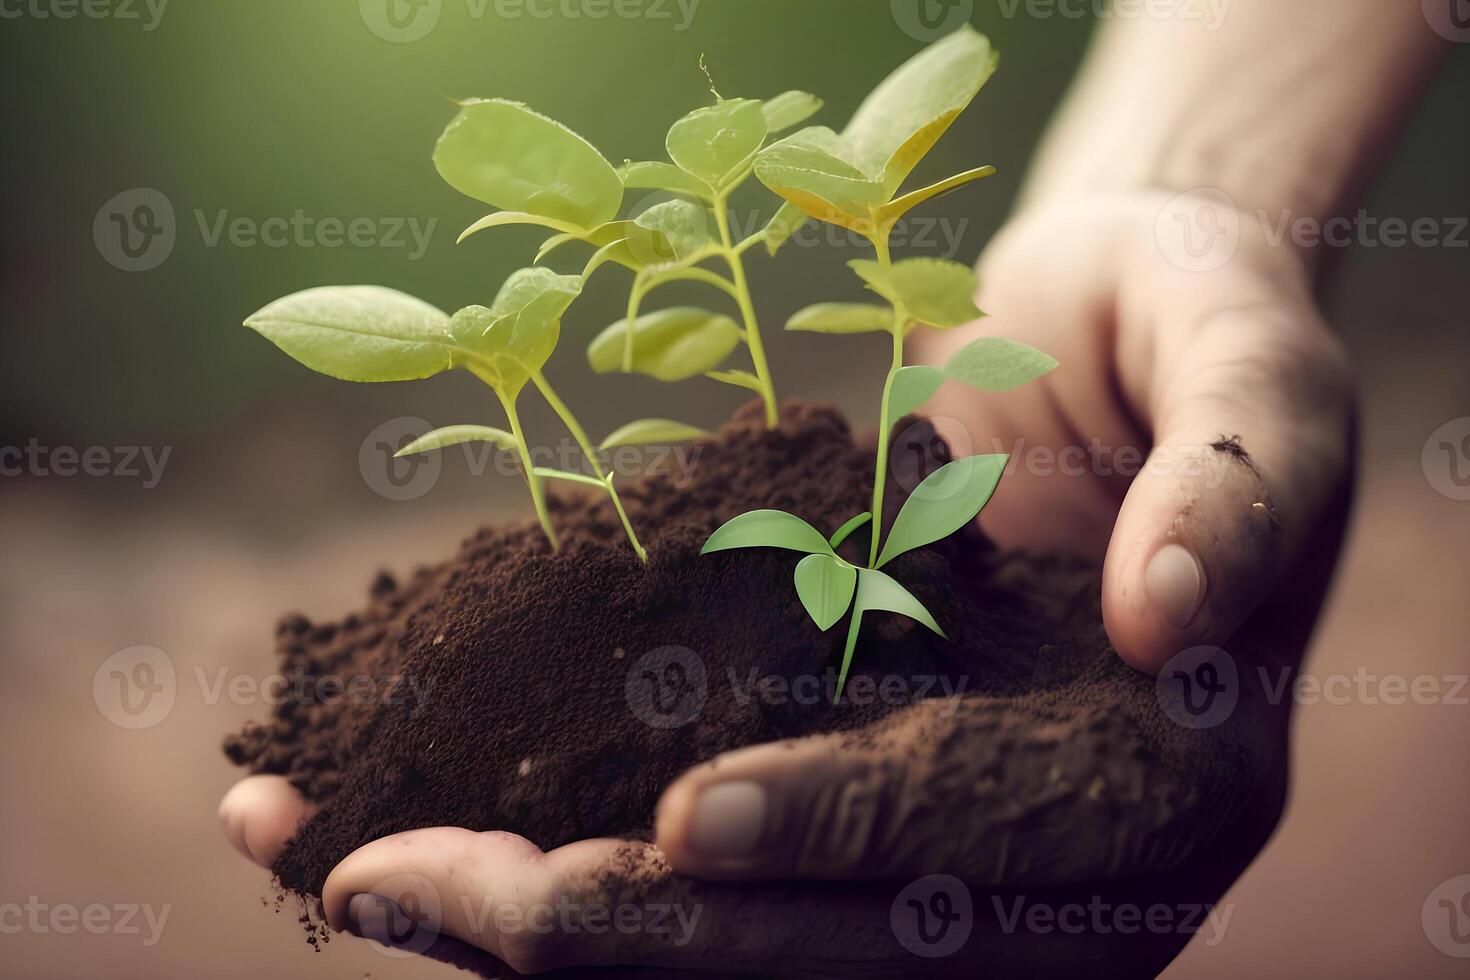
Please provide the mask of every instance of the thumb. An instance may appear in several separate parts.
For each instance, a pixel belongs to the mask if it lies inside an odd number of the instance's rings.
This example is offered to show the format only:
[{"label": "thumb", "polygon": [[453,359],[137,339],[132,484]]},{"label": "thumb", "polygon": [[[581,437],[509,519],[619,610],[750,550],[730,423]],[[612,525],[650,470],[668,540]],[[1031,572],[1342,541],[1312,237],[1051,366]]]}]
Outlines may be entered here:
[{"label": "thumb", "polygon": [[1191,646],[1225,643],[1309,542],[1333,493],[1347,476],[1353,396],[1346,356],[1307,300],[1265,308],[1236,308],[1185,324],[1161,324],[1145,403],[1155,436],[1153,452],[1126,494],[1108,549],[1103,572],[1103,616],[1110,640],[1122,658],[1139,670],[1157,674],[1172,655]]}]

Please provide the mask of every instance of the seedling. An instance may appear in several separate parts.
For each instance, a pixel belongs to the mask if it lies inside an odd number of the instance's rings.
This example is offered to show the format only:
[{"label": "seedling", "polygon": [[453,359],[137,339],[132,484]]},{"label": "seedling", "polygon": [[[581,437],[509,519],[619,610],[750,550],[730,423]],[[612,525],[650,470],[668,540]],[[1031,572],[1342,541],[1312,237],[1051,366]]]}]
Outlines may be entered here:
[{"label": "seedling", "polygon": [[[398,291],[376,286],[343,286],[308,289],[273,302],[247,319],[246,323],[305,366],[338,379],[362,382],[406,381],[427,378],[458,367],[468,370],[493,390],[505,413],[511,431],[480,425],[460,425],[434,430],[399,450],[398,456],[435,450],[467,442],[486,442],[518,454],[536,513],[554,550],[560,546],[546,507],[545,480],[563,480],[597,487],[611,498],[634,552],[644,561],[648,559],[617,493],[612,474],[605,471],[583,427],[544,376],[543,369],[557,346],[562,316],[581,291],[582,279],[537,268],[519,270],[505,282],[491,306],[467,306],[451,316],[428,303]],[[588,460],[592,475],[535,466],[518,411],[518,398],[528,385],[533,386],[556,412]],[[622,445],[683,440],[703,434],[701,430],[668,420],[646,419],[620,428],[600,443],[601,451]]]},{"label": "seedling", "polygon": [[[892,261],[889,240],[896,222],[913,208],[994,172],[993,167],[980,167],[898,197],[901,185],[992,75],[998,62],[987,39],[967,26],[902,65],[866,99],[841,135],[821,126],[804,129],[758,152],[752,166],[758,179],[805,215],[858,232],[871,242],[876,258],[848,263],[883,304],[826,303],[804,309],[791,318],[786,329],[835,334],[886,332],[892,339],[892,362],[882,390],[872,509],[851,519],[828,538],[799,517],[770,509],[743,514],[726,523],[707,539],[701,553],[748,547],[775,547],[807,553],[794,569],[797,594],[819,630],[826,631],[852,610],[837,688],[839,697],[853,657],[863,614],[883,609],[911,617],[943,637],[943,630],[919,600],[881,568],[898,556],[945,538],[974,519],[990,499],[1008,461],[1006,454],[981,455],[950,462],[923,480],[906,500],[885,539],[880,525],[891,428],[899,418],[923,405],[950,378],[984,391],[1005,391],[1050,372],[1058,362],[1032,347],[997,338],[980,338],[958,351],[943,368],[903,365],[903,339],[919,325],[948,330],[983,316],[972,300],[978,286],[970,267],[929,257]],[[867,566],[850,564],[835,551],[848,535],[870,524]]]},{"label": "seedling", "polygon": [[[581,241],[596,249],[582,271],[583,280],[611,262],[634,272],[625,318],[607,328],[590,345],[587,358],[595,371],[641,373],[668,382],[701,376],[756,392],[763,401],[768,426],[776,427],[778,414],[775,391],[751,295],[743,254],[760,243],[773,255],[807,218],[794,203],[781,206],[768,226],[737,243],[733,237],[728,203],[731,195],[746,182],[771,135],[800,124],[820,109],[822,101],[807,93],[791,91],[767,101],[721,98],[710,84],[717,104],[694,110],[671,126],[665,142],[670,161],[627,162],[616,170],[591,144],[570,130],[520,104],[502,100],[467,100],[441,137],[433,158],[442,176],[462,193],[500,209],[469,225],[460,241],[486,229],[506,225],[537,225],[553,231],[536,256],[537,263],[568,242]],[[733,299],[741,320],[690,306],[640,316],[644,300],[658,287],[685,280],[712,286]],[[626,190],[657,192],[668,197],[633,216],[619,218]],[[748,350],[752,370],[721,367],[742,342]],[[700,265],[711,261],[724,266],[725,274]]]}]

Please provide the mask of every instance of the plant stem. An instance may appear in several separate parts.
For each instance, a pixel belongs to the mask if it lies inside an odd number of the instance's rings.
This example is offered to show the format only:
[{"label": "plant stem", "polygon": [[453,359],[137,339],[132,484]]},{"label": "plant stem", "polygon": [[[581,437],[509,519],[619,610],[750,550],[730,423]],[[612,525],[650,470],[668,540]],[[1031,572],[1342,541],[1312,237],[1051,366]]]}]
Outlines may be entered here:
[{"label": "plant stem", "polygon": [[554,552],[559,551],[559,540],[550,519],[546,504],[542,479],[537,475],[528,445],[519,418],[514,398],[504,396],[497,390],[497,395],[501,400],[517,444],[524,472],[531,494],[535,511]]},{"label": "plant stem", "polygon": [[641,561],[648,562],[647,553],[640,542],[609,476],[603,469],[598,456],[584,430],[570,410],[539,371],[532,374],[532,381],[565,425],[583,452],[599,481],[610,497],[619,516],[633,549]]},{"label": "plant stem", "polygon": [[834,696],[834,704],[840,698],[852,659],[864,612],[855,608],[852,613],[837,684]]},{"label": "plant stem", "polygon": [[760,394],[764,402],[767,426],[774,429],[779,420],[774,386],[765,354],[742,257],[739,251],[734,248],[730,228],[726,192],[716,198],[713,209],[723,248],[723,254],[730,268],[732,280],[736,290],[735,298],[744,322],[747,343],[756,375],[761,384]]},{"label": "plant stem", "polygon": [[633,548],[641,561],[646,564],[648,560],[647,554],[639,541],[629,518],[613,485],[613,478],[610,474],[603,481],[612,502]]},{"label": "plant stem", "polygon": [[[892,329],[893,343],[892,363],[884,385],[881,403],[872,510],[873,516],[869,568],[877,567],[883,527],[883,499],[890,435],[889,416],[891,387],[898,372],[903,366],[903,328],[907,315],[901,303],[895,302],[895,315]],[[880,267],[886,272],[891,268],[891,256],[886,232],[880,231],[872,240]]]},{"label": "plant stem", "polygon": [[622,369],[624,373],[631,373],[633,369],[634,341],[634,326],[645,289],[644,274],[640,273],[635,276],[634,282],[629,294],[626,316],[626,333]]}]

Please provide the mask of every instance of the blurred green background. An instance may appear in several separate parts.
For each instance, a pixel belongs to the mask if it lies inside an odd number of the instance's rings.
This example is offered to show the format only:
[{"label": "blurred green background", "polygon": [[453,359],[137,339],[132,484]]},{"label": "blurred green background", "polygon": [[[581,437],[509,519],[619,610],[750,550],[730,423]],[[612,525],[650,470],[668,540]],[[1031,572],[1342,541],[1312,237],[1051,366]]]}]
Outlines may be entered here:
[{"label": "blurred green background", "polygon": [[[443,1],[434,28],[421,39],[398,43],[373,33],[356,0],[172,0],[152,31],[140,0],[140,21],[29,19],[4,22],[10,147],[6,155],[5,332],[0,442],[86,445],[138,441],[176,445],[175,466],[230,465],[215,454],[248,453],[264,433],[292,429],[304,435],[290,450],[354,456],[364,432],[386,416],[417,414],[438,423],[493,420],[499,410],[472,378],[452,376],[417,385],[353,386],[312,375],[239,324],[243,317],[278,296],[313,285],[366,282],[391,285],[449,309],[491,299],[504,276],[530,261],[543,235],[535,229],[504,229],[455,246],[457,232],[488,209],[443,184],[429,160],[435,140],[454,112],[449,98],[492,96],[520,99],[582,133],[611,160],[663,158],[664,131],[681,114],[712,101],[698,63],[702,53],[723,96],[769,97],[792,87],[815,92],[828,102],[814,122],[841,128],[867,90],[923,45],[897,23],[887,0],[654,0],[565,6],[564,0]],[[935,231],[935,245],[969,262],[1001,220],[1030,151],[1084,46],[1091,25],[1081,19],[1011,20],[977,11],[973,19],[1003,52],[1002,70],[920,173],[942,176],[983,162],[999,166],[999,176],[945,202],[954,246]],[[805,303],[859,294],[843,263],[860,253],[852,246],[787,248],[776,262],[757,257],[752,275],[781,394],[838,401],[865,411],[886,363],[879,347],[781,335],[780,322]],[[735,389],[700,380],[669,390],[642,379],[591,376],[581,352],[587,339],[621,315],[628,278],[620,270],[604,272],[569,316],[550,372],[596,426],[653,411],[714,425],[743,399]],[[422,257],[406,227],[394,247],[250,246],[210,241],[220,220],[290,218],[299,210],[309,219],[437,222]],[[92,236],[97,212],[117,193],[140,187],[161,191],[173,208],[178,237],[165,262],[147,271],[124,272],[106,262]],[[753,182],[740,207],[769,217],[774,198]],[[569,248],[551,264],[578,269],[586,254]]]}]

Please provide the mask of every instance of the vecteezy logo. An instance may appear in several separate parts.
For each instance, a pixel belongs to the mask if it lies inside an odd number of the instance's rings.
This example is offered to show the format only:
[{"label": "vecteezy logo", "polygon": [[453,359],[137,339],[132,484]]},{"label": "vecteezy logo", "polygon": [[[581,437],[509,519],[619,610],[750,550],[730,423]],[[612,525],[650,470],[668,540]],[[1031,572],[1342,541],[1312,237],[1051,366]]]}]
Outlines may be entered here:
[{"label": "vecteezy logo", "polygon": [[139,187],[120,192],[102,205],[94,219],[93,230],[94,242],[99,253],[110,265],[127,272],[148,271],[161,265],[170,255],[176,242],[176,221],[173,207],[168,198],[155,188]]},{"label": "vecteezy logo", "polygon": [[707,697],[707,678],[703,661],[693,650],[680,646],[666,646],[649,651],[632,664],[625,679],[625,694],[629,707],[638,718],[651,727],[664,729],[681,727],[695,720],[701,713]]},{"label": "vecteezy logo", "polygon": [[1458,958],[1470,958],[1470,873],[1449,879],[1435,888],[1426,899],[1421,910],[1421,922],[1426,936],[1436,949],[1448,956]]},{"label": "vecteezy logo", "polygon": [[973,906],[969,890],[962,881],[950,875],[934,874],[916,880],[903,889],[894,900],[890,909],[890,923],[898,942],[913,954],[927,958],[936,958],[950,955],[962,948],[973,929]]},{"label": "vecteezy logo", "polygon": [[384,40],[396,43],[409,43],[423,38],[436,27],[442,11],[442,0],[359,0],[359,10],[361,18],[370,31]]},{"label": "vecteezy logo", "polygon": [[1201,188],[1176,196],[1166,204],[1156,220],[1155,233],[1156,240],[1165,258],[1178,268],[1191,272],[1208,272],[1221,268],[1232,259],[1239,245],[1241,232],[1240,219],[1232,198],[1221,189]]},{"label": "vecteezy logo", "polygon": [[927,478],[954,459],[952,439],[959,442],[960,455],[969,457],[971,448],[967,429],[956,420],[945,417],[926,417],[907,425],[893,436],[889,453],[889,470],[895,484],[910,494]]},{"label": "vecteezy logo", "polygon": [[1470,42],[1470,0],[1421,0],[1425,18],[1434,31],[1450,41],[1461,43]]},{"label": "vecteezy logo", "polygon": [[1170,659],[1156,679],[1156,696],[1166,715],[1184,728],[1205,729],[1215,727],[1228,719],[1236,707],[1240,693],[1238,672],[1233,658],[1224,650],[1211,646],[1200,646],[1183,650]]},{"label": "vecteezy logo", "polygon": [[1423,447],[1421,462],[1423,471],[1432,488],[1446,498],[1461,501],[1470,500],[1470,417],[1463,417],[1448,422],[1433,432]]},{"label": "vecteezy logo", "polygon": [[135,646],[118,651],[107,658],[94,673],[92,688],[94,702],[107,720],[122,728],[135,730],[153,727],[163,721],[171,711],[176,697],[175,671],[171,660],[163,650],[152,646]]},{"label": "vecteezy logo", "polygon": [[376,948],[385,955],[401,958],[422,955],[440,935],[442,920],[442,904],[436,888],[426,879],[418,875],[400,874],[381,881],[355,899],[354,913],[358,934],[379,944]]},{"label": "vecteezy logo", "polygon": [[969,21],[974,11],[974,0],[889,0],[894,21],[904,33],[921,42],[932,42],[950,34],[962,24]]},{"label": "vecteezy logo", "polygon": [[359,468],[365,482],[375,493],[389,500],[400,501],[417,499],[430,491],[436,484],[442,469],[442,456],[438,453],[428,453],[397,457],[397,453],[414,440],[429,432],[431,427],[427,421],[416,417],[398,417],[384,422],[370,431],[361,444],[359,452]]}]

